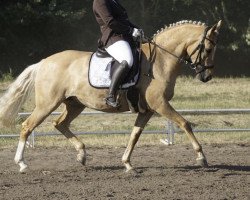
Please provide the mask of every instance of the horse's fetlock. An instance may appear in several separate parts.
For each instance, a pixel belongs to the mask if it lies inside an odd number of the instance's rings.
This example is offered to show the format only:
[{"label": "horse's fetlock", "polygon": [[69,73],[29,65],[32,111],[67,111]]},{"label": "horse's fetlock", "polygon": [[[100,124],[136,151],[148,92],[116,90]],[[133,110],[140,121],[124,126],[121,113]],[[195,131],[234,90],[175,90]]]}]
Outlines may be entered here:
[{"label": "horse's fetlock", "polygon": [[20,159],[18,158],[14,158],[14,161],[17,165],[20,161]]},{"label": "horse's fetlock", "polygon": [[80,143],[76,145],[76,149],[79,151],[85,149],[85,145],[84,144],[79,142]]},{"label": "horse's fetlock", "polygon": [[130,163],[130,161],[128,159],[124,158],[122,158],[122,163],[125,164]]},{"label": "horse's fetlock", "polygon": [[201,146],[197,147],[196,146],[195,150],[197,153],[199,158],[204,158],[205,157],[203,153],[202,148]]}]

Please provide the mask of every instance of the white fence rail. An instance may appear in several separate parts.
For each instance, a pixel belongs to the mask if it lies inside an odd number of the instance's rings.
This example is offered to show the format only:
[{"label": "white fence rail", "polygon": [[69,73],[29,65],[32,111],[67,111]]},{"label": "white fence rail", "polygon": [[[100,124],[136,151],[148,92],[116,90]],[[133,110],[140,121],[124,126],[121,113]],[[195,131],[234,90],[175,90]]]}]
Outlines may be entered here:
[{"label": "white fence rail", "polygon": [[[200,109],[196,110],[177,110],[180,114],[185,115],[221,115],[242,114],[250,114],[250,109]],[[171,121],[167,121],[166,126],[166,130],[156,130],[146,131],[145,129],[144,133],[165,133],[167,134],[167,138],[162,140],[161,141],[166,144],[173,144],[174,142],[174,134],[180,130],[176,130],[172,122]],[[193,129],[194,132],[250,132],[250,128],[238,129],[240,128],[233,128],[231,129]],[[89,134],[122,134],[129,133],[132,131],[130,130],[126,130],[122,131],[112,131],[82,132],[77,132],[76,135]],[[32,146],[34,146],[35,140],[35,136],[52,136],[59,135],[61,134],[55,132],[45,133],[40,133],[36,135],[34,130],[33,131],[30,138],[30,142]],[[93,112],[82,112],[81,115],[109,115],[114,113],[106,113],[102,112],[97,111]],[[0,134],[0,138],[16,137],[20,137],[19,136],[18,134]],[[19,116],[27,116],[31,114],[32,113],[19,113]],[[59,115],[62,113],[60,112],[54,112],[50,114],[53,115]],[[131,112],[125,112],[123,113],[118,113],[121,114],[131,114]]]}]

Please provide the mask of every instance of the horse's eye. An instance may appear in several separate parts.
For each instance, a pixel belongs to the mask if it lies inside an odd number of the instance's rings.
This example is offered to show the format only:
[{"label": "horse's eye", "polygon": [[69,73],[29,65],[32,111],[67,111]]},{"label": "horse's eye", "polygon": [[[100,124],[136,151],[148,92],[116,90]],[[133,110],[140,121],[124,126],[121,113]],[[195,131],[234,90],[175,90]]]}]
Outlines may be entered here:
[{"label": "horse's eye", "polygon": [[205,49],[206,53],[209,54],[212,52],[212,49]]}]

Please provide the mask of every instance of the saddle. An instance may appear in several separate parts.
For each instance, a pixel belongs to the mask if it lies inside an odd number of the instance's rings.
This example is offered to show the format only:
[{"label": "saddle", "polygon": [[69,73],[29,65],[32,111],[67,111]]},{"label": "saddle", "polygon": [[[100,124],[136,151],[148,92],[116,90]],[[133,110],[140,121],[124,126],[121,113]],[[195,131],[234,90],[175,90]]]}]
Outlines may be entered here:
[{"label": "saddle", "polygon": [[[110,56],[106,50],[98,48],[98,50],[92,54],[89,65],[89,70],[88,74],[89,82],[92,87],[99,88],[109,88],[111,81],[113,73],[118,65],[118,63],[114,58]],[[127,75],[121,87],[121,89],[126,89],[135,85],[136,85],[137,82],[139,78],[139,56],[140,50],[137,49],[133,49],[134,64],[133,65]]]},{"label": "saddle", "polygon": [[[110,56],[106,50],[97,48],[99,49],[98,50],[92,54],[89,64],[88,78],[91,86],[96,88],[103,89],[107,89],[109,88],[114,70],[118,65],[118,63],[114,58]],[[135,48],[131,51],[133,51],[134,61],[134,63],[127,75],[127,76],[124,81],[120,88],[121,89],[126,90],[126,95],[129,107],[132,112],[138,112],[138,108],[139,94],[134,87],[137,83],[139,79],[139,75],[140,69],[139,71],[140,61],[139,56],[140,52],[140,48]]]}]

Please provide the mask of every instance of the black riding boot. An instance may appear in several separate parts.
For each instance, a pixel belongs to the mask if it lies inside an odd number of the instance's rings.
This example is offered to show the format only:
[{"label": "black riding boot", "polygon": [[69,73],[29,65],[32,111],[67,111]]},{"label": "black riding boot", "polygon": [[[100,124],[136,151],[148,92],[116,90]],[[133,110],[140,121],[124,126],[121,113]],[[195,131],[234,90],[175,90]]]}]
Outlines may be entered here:
[{"label": "black riding boot", "polygon": [[111,106],[114,107],[118,107],[119,105],[119,104],[116,100],[116,93],[120,85],[121,85],[125,78],[129,70],[129,67],[127,61],[122,61],[118,66],[113,73],[111,83],[109,88],[109,92],[108,97],[104,100],[106,100],[106,104]]}]

